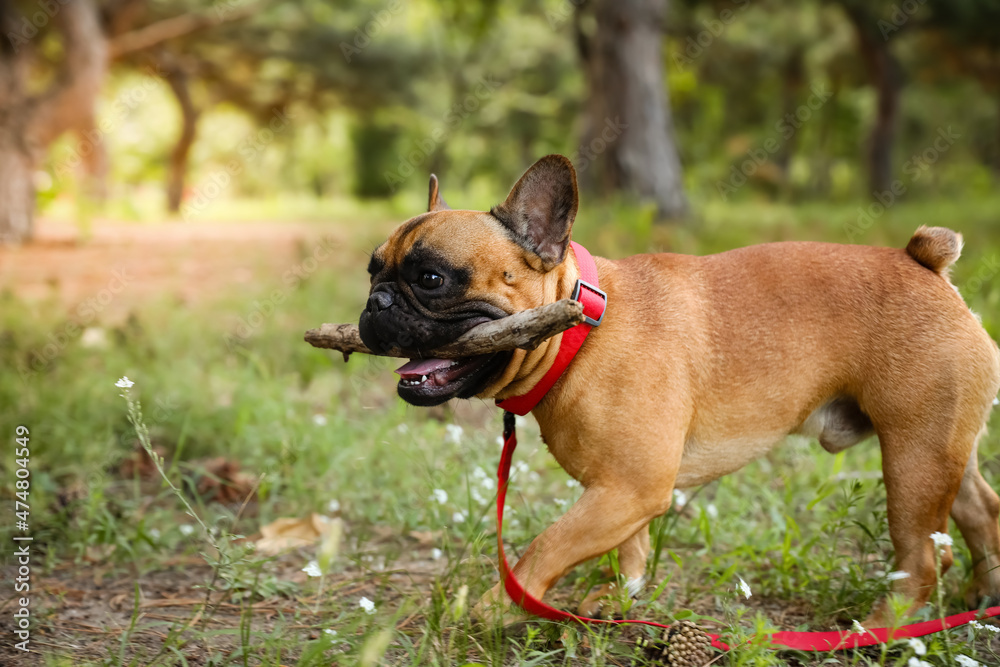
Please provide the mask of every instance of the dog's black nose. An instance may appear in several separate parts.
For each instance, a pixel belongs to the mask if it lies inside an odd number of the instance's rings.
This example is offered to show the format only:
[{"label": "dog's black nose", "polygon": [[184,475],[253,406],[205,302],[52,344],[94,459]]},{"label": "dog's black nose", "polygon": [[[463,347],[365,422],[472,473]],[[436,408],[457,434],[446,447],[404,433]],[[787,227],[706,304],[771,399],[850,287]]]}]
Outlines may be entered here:
[{"label": "dog's black nose", "polygon": [[381,291],[376,291],[370,295],[367,304],[367,311],[373,314],[377,313],[388,308],[392,305],[392,296],[389,292]]}]

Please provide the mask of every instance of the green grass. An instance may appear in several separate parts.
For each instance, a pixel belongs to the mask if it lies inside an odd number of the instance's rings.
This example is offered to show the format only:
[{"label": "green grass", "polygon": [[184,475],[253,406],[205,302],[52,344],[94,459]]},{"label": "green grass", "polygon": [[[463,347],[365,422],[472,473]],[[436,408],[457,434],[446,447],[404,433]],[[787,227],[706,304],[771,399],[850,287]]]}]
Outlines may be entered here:
[{"label": "green grass", "polygon": [[[253,311],[252,302],[281,287],[280,276],[242,293],[223,294],[195,308],[181,308],[168,299],[141,305],[125,323],[110,325],[108,349],[88,348],[71,335],[52,360],[22,374],[70,320],[55,303],[26,303],[8,292],[0,300],[0,420],[4,433],[23,423],[32,431],[31,510],[38,576],[53,579],[123,578],[139,581],[143,596],[156,590],[156,576],[184,576],[174,560],[183,556],[206,564],[190,571],[210,607],[192,606],[168,621],[127,599],[118,625],[108,622],[105,656],[72,655],[72,630],[56,627],[58,600],[36,595],[35,636],[55,642],[39,647],[50,665],[242,664],[545,665],[649,664],[635,653],[634,638],[645,630],[581,629],[535,621],[515,635],[472,624],[467,610],[497,581],[491,512],[501,415],[482,401],[428,411],[406,406],[395,397],[391,361],[355,356],[348,362],[302,343],[301,333],[323,321],[354,321],[366,296],[366,250],[388,226],[376,223],[298,286],[285,289],[283,302],[245,339],[233,340],[234,323]],[[812,442],[795,438],[773,454],[693,493],[681,514],[673,510],[652,526],[661,551],[649,560],[653,584],[629,612],[632,617],[662,621],[690,617],[735,641],[758,636],[715,664],[904,665],[914,652],[904,641],[879,650],[810,655],[772,652],[759,635],[778,628],[827,630],[863,617],[881,593],[891,562],[877,444],[872,440],[834,457]],[[664,230],[651,225],[649,215],[622,207],[582,210],[575,236],[597,254],[614,256],[657,248],[703,253],[771,240],[808,239],[848,242],[857,206],[740,204],[704,206],[699,227]],[[899,203],[853,242],[903,246],[919,224],[942,224],[964,232],[967,244],[953,279],[995,339],[1000,333],[1000,281],[992,268],[1000,254],[1000,199]],[[141,401],[152,444],[165,450],[167,475],[182,490],[195,475],[194,459],[224,455],[260,480],[258,501],[242,515],[237,505],[204,504],[184,490],[216,537],[181,532],[193,522],[170,487],[118,475],[119,462],[132,452],[135,434],[115,380],[124,375],[137,382],[129,393]],[[516,555],[579,494],[547,453],[530,418],[522,425],[506,535]],[[335,500],[345,533],[317,596],[319,580],[289,577],[318,554],[310,547],[276,559],[259,557],[230,535],[248,535],[277,518],[330,512]],[[1000,644],[990,632],[963,628],[948,633],[949,651],[973,656],[983,664],[1000,664]],[[553,591],[556,602],[572,608],[602,576],[597,562],[579,567]],[[947,613],[964,610],[961,594],[971,564],[956,531],[956,565],[943,581]],[[980,462],[987,480],[1000,485],[1000,440],[994,432],[981,443]],[[927,638],[927,662],[947,665],[944,635]],[[740,576],[753,588],[749,601],[736,592]],[[362,595],[374,601],[376,613],[368,614],[358,605]],[[233,604],[224,617],[217,603]]]}]

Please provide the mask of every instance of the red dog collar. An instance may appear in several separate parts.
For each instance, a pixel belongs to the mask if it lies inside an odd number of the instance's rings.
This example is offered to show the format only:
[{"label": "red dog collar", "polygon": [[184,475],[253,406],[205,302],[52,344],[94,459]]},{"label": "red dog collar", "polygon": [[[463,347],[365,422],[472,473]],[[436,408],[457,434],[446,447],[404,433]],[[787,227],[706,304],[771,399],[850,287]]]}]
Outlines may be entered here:
[{"label": "red dog collar", "polygon": [[563,374],[570,364],[592,328],[598,326],[603,320],[607,305],[607,295],[599,289],[599,282],[596,264],[589,252],[581,245],[572,241],[570,245],[577,260],[580,276],[577,281],[571,298],[580,301],[583,305],[585,321],[563,332],[560,347],[552,365],[538,384],[525,394],[498,401],[497,405],[504,410],[519,415],[526,415],[537,405]]},{"label": "red dog collar", "polygon": [[[580,274],[572,297],[582,302],[587,320],[564,332],[556,359],[538,384],[525,394],[496,402],[504,411],[504,446],[498,471],[497,518],[497,537],[500,574],[505,590],[513,602],[530,614],[551,620],[598,624],[638,624],[666,628],[671,626],[650,621],[634,620],[610,620],[582,617],[555,608],[530,595],[515,577],[507,561],[502,538],[503,514],[512,458],[517,445],[514,414],[525,415],[537,405],[567,369],[592,328],[603,322],[608,296],[600,290],[596,266],[590,252],[573,241],[571,245],[578,262]],[[770,636],[771,643],[780,647],[805,651],[827,651],[875,645],[904,638],[917,637],[966,624],[976,619],[1000,616],[1000,605],[980,611],[972,611],[937,620],[922,622],[894,629],[882,628],[859,633],[841,631],[819,632],[777,632]],[[725,650],[730,648],[716,635],[709,635],[715,648]]]}]

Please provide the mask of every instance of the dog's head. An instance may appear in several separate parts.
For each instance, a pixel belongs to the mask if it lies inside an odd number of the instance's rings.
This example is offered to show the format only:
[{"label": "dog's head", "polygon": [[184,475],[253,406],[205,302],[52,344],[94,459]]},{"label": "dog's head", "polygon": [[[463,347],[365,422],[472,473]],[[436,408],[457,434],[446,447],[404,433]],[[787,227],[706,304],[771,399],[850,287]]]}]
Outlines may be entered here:
[{"label": "dog's head", "polygon": [[495,396],[500,378],[509,376],[510,367],[524,357],[522,352],[506,352],[454,360],[426,358],[426,353],[452,341],[476,325],[555,300],[559,270],[567,254],[572,224],[579,206],[575,171],[568,158],[551,154],[537,161],[516,183],[505,201],[488,212],[449,209],[440,195],[437,179],[431,175],[428,212],[404,222],[372,254],[368,270],[371,276],[370,297],[358,323],[363,342],[376,353],[397,347],[413,360],[399,369],[398,395],[411,404],[425,406],[440,404],[454,397]]}]

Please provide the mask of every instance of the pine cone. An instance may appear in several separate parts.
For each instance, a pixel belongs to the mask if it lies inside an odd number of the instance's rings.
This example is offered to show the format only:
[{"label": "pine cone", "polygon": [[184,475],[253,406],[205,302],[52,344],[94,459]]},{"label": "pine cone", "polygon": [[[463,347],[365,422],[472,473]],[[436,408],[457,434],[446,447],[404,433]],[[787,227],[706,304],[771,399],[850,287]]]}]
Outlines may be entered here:
[{"label": "pine cone", "polygon": [[664,630],[661,641],[652,641],[641,639],[638,643],[647,653],[651,657],[660,661],[667,667],[700,667],[711,659],[711,639],[693,623],[685,620],[674,623],[670,628]]}]

